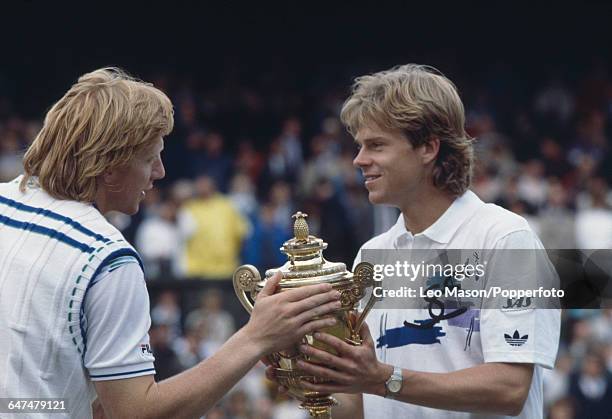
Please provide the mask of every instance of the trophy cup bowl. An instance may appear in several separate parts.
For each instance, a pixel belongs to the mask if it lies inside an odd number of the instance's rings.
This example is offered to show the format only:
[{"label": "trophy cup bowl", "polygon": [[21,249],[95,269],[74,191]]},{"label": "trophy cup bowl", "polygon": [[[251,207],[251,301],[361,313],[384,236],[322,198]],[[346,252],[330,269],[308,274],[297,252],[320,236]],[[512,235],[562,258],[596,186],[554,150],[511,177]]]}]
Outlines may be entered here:
[{"label": "trophy cup bowl", "polygon": [[[279,287],[281,292],[291,289],[313,284],[328,283],[341,293],[341,308],[332,313],[337,320],[335,325],[320,330],[335,336],[353,345],[361,345],[361,340],[359,332],[365,318],[377,299],[372,293],[362,312],[358,314],[356,310],[360,300],[364,298],[366,288],[374,286],[373,264],[363,262],[357,265],[353,273],[347,270],[345,264],[326,261],[322,253],[328,245],[321,239],[310,235],[306,220],[307,214],[298,211],[294,216],[294,238],[285,242],[280,250],[288,256],[288,261],[281,267],[267,270],[263,281],[257,269],[251,265],[243,265],[236,269],[233,276],[233,284],[237,296],[246,310],[251,313],[253,309],[253,302],[269,278],[279,271],[282,277]],[[301,379],[315,383],[324,383],[324,379],[307,374],[297,367],[297,360],[316,362],[298,351],[299,344],[306,343],[320,349],[336,354],[333,348],[317,340],[311,334],[307,334],[292,347],[284,351],[272,353],[269,357],[273,364],[279,383],[287,388],[290,395],[301,402],[301,407],[307,410],[313,418],[331,418],[331,407],[337,403],[330,394],[316,392],[305,389],[301,384]]]}]

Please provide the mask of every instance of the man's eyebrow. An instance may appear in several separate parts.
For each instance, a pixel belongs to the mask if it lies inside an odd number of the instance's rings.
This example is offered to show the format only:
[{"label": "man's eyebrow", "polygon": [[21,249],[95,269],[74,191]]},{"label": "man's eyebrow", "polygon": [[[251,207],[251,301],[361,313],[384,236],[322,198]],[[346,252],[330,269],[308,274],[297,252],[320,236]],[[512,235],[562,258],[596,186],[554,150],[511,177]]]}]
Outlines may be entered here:
[{"label": "man's eyebrow", "polygon": [[373,136],[371,137],[367,137],[361,140],[354,139],[354,142],[358,144],[376,141],[385,141],[388,139],[382,136]]}]

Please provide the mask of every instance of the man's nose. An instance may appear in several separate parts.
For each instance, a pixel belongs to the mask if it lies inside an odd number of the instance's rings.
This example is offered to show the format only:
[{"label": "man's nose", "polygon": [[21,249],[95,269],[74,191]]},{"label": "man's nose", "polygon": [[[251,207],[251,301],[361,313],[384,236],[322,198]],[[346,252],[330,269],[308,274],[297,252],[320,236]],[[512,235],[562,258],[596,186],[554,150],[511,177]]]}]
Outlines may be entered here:
[{"label": "man's nose", "polygon": [[160,158],[159,164],[156,168],[154,176],[156,180],[161,179],[165,177],[165,168]]},{"label": "man's nose", "polygon": [[361,148],[358,153],[353,160],[353,165],[358,168],[365,167],[363,166],[367,166],[372,163],[371,162],[370,158],[368,157],[364,151],[364,148]]}]

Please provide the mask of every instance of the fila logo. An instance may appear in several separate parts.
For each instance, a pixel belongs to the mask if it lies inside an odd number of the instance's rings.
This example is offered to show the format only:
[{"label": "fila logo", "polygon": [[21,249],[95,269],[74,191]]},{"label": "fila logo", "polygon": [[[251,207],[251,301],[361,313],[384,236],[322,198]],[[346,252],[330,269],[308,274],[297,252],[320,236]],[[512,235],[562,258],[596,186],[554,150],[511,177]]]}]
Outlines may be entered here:
[{"label": "fila logo", "polygon": [[514,334],[511,336],[507,334],[504,334],[504,337],[507,343],[512,346],[522,346],[528,339],[528,335],[520,336],[518,330],[515,330]]},{"label": "fila logo", "polygon": [[141,344],[140,347],[141,355],[151,354],[153,353],[150,348],[149,344]]}]

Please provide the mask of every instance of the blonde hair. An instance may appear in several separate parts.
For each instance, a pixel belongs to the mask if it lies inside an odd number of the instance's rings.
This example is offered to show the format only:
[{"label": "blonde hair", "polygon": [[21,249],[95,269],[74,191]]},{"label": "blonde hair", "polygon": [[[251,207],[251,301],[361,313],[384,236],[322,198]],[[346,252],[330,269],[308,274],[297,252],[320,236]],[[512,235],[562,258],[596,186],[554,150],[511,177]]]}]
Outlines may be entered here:
[{"label": "blonde hair", "polygon": [[96,178],[106,170],[123,166],[129,163],[137,152],[151,144],[154,140],[171,132],[174,124],[172,104],[168,97],[152,85],[133,78],[120,69],[110,67],[96,70],[80,77],[70,89],[47,113],[41,130],[25,154],[23,163],[25,174],[21,182],[21,191],[33,176],[38,177],[38,183],[44,190],[57,199],[67,199],[93,203],[96,193]]},{"label": "blonde hair", "polygon": [[456,88],[453,83],[433,67],[414,64],[408,64],[377,73],[356,78],[351,95],[344,104],[341,113],[342,121],[353,136],[365,125],[373,123],[379,127],[403,133],[414,146],[421,146],[436,136],[440,141],[440,149],[434,165],[433,176],[434,185],[439,188],[457,196],[465,192],[471,183],[473,159],[472,138],[468,136],[464,128],[465,120],[464,108]]}]

